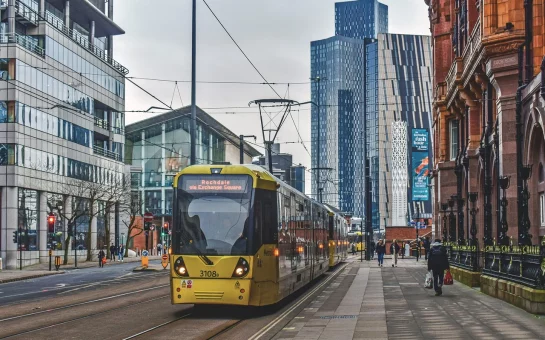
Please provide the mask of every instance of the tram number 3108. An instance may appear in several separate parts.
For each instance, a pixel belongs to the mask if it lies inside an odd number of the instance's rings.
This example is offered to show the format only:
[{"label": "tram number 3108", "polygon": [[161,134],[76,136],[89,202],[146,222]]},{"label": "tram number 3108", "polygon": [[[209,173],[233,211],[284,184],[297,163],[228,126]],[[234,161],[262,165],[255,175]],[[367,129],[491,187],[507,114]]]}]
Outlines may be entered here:
[{"label": "tram number 3108", "polygon": [[205,271],[201,270],[200,273],[200,277],[204,277],[213,278],[219,277],[219,274],[215,271]]}]

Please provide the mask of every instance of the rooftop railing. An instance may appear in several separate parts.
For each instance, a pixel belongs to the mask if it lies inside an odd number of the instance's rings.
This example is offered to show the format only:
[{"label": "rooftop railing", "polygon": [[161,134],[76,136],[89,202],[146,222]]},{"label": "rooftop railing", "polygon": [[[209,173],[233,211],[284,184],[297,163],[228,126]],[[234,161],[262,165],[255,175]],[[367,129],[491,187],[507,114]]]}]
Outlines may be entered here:
[{"label": "rooftop railing", "polygon": [[46,16],[45,20],[55,28],[70,38],[88,51],[109,64],[114,68],[121,73],[125,75],[129,73],[129,70],[120,64],[108,55],[102,50],[96,46],[91,43],[86,36],[64,25],[64,23],[52,14],[46,11]]},{"label": "rooftop railing", "polygon": [[0,44],[15,43],[28,50],[42,57],[46,56],[45,55],[45,50],[38,45],[36,41],[28,36],[25,36],[17,34],[12,35],[8,34],[0,34]]}]

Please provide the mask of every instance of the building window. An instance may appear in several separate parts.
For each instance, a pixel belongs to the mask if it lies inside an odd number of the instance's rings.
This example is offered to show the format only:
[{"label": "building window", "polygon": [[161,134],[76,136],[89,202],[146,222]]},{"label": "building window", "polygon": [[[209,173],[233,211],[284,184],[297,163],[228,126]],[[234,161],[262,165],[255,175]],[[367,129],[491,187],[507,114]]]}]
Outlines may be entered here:
[{"label": "building window", "polygon": [[540,216],[541,226],[545,226],[545,193],[541,193],[539,197],[540,197],[539,203],[540,201]]},{"label": "building window", "polygon": [[38,250],[38,235],[37,231],[38,223],[38,195],[37,191],[24,189],[20,188],[18,192],[18,229],[17,231],[18,235],[17,242],[19,250],[26,251],[30,250],[33,251]]},{"label": "building window", "polygon": [[449,133],[450,139],[449,143],[450,149],[450,159],[452,160],[456,159],[458,153],[459,141],[459,121],[457,120],[451,120],[449,123]]}]

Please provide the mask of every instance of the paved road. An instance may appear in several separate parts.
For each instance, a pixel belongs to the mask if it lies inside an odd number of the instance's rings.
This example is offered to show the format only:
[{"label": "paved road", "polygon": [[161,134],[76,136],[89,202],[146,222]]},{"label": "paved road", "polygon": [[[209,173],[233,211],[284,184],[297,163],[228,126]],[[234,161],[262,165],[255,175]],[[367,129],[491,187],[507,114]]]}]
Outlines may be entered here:
[{"label": "paved road", "polygon": [[[74,339],[104,338],[109,339],[170,339],[183,337],[185,339],[248,339],[261,330],[273,330],[273,335],[295,316],[340,273],[342,268],[327,274],[321,279],[299,294],[274,307],[260,310],[244,308],[222,307],[213,306],[196,308],[191,305],[171,305],[169,295],[169,280],[167,271],[136,273],[132,273],[133,264],[103,269],[95,268],[70,272],[59,277],[48,277],[11,284],[0,285],[5,299],[0,300],[0,338],[19,339],[69,338]],[[271,334],[263,333],[257,339],[271,339]],[[39,289],[34,293],[27,290]],[[8,301],[12,304],[8,305],[2,303]],[[67,284],[62,287],[55,284]]]},{"label": "paved road", "polygon": [[[156,273],[152,272],[132,272],[137,263],[126,263],[113,266],[106,266],[102,268],[69,269],[63,274],[43,277],[22,281],[0,284],[0,306],[4,306],[36,299],[41,299],[60,294],[69,294],[79,290],[94,289],[99,286],[104,287],[130,281],[139,280],[146,280],[146,277],[162,275],[168,277],[168,271]],[[151,261],[149,262],[159,264],[159,261]]]}]

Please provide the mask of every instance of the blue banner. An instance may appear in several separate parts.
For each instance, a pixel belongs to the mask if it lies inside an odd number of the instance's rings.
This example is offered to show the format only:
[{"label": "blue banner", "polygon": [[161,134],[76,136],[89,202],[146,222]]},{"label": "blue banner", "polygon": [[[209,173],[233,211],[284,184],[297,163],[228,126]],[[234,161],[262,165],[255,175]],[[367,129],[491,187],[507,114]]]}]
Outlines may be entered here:
[{"label": "blue banner", "polygon": [[411,147],[412,155],[412,163],[411,175],[412,181],[412,201],[430,201],[430,191],[428,186],[429,182],[429,174],[430,170],[429,159],[429,132],[425,129],[412,129],[412,149]]},{"label": "blue banner", "polygon": [[429,149],[429,135],[427,130],[425,129],[412,129],[412,151],[428,151]]}]

